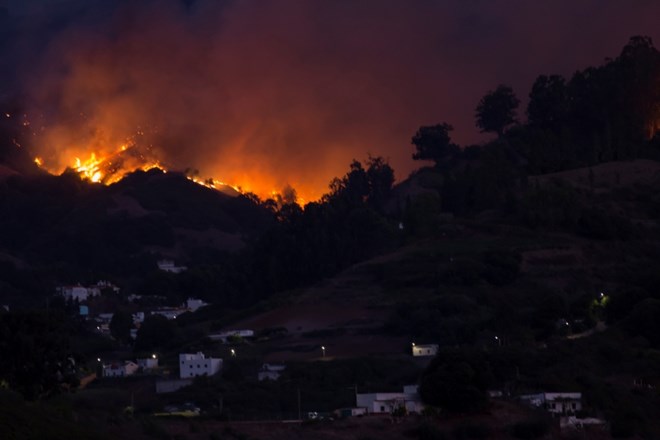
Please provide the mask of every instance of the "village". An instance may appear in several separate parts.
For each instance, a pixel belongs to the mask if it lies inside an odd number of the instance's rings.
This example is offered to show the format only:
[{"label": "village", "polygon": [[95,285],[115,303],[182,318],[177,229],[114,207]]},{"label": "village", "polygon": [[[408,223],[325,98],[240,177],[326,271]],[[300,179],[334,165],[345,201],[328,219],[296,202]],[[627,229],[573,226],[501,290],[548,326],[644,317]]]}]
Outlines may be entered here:
[{"label": "village", "polygon": [[[131,357],[130,350],[117,351],[117,356],[107,353],[99,353],[93,371],[81,378],[81,388],[90,387],[110,381],[111,386],[121,388],[124,380],[134,388],[136,383],[147,384],[157,396],[171,395],[194,384],[197,379],[222,375],[224,364],[248,352],[254,357],[260,352],[254,349],[268,339],[259,336],[273,333],[273,328],[236,328],[228,326],[204,335],[207,351],[197,350],[200,344],[194,344],[194,350],[175,353],[144,353]],[[306,420],[330,421],[352,417],[400,417],[434,414],[437,409],[424,404],[419,392],[419,384],[402,382],[398,392],[391,389],[372,392],[360,392],[357,385],[347,383],[346,387],[354,389],[353,404],[330,411],[324,411],[301,407],[299,388],[297,414],[283,421],[302,422]],[[487,391],[491,401],[504,401],[547,413],[561,430],[601,429],[607,424],[604,419],[591,416],[579,391],[551,392],[540,390],[530,393],[512,395],[508,389]],[[99,281],[92,285],[59,286],[55,294],[74,306],[79,316],[91,329],[109,340],[116,340],[113,324],[116,312],[107,297],[122,297],[121,288],[107,281]],[[180,319],[185,314],[196,314],[211,305],[198,298],[190,297],[178,307],[153,305],[153,297],[150,306],[141,306],[142,296],[126,295],[125,300],[130,306],[130,340],[124,341],[127,349],[134,345],[147,318],[151,316],[159,316],[169,321]],[[422,370],[439,353],[439,344],[409,342],[407,350],[396,350],[384,355],[412,359]],[[167,403],[152,413],[158,417],[198,417],[208,415],[212,408],[205,408],[192,401],[173,402],[166,398]],[[257,369],[252,370],[252,380],[256,382],[278,382],[287,368],[287,358],[280,355],[274,363],[268,355],[263,355]],[[338,358],[323,345],[318,345],[305,360],[311,369],[315,362],[330,362]],[[161,271],[177,274],[186,270],[185,266],[176,266],[170,259],[157,262]],[[131,400],[128,411],[140,411],[139,404]],[[500,345],[504,342],[495,335],[495,344]],[[300,362],[300,357],[292,356],[289,360]]]}]

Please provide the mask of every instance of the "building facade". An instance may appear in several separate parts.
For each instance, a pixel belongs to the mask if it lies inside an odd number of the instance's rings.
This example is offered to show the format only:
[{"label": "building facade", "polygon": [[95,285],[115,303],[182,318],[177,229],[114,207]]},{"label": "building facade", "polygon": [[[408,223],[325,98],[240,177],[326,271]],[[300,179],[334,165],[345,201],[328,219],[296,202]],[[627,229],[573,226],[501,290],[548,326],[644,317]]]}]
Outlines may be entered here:
[{"label": "building facade", "polygon": [[190,378],[203,375],[212,376],[221,370],[222,366],[223,360],[218,358],[208,358],[201,352],[194,354],[183,353],[179,355],[180,378]]}]

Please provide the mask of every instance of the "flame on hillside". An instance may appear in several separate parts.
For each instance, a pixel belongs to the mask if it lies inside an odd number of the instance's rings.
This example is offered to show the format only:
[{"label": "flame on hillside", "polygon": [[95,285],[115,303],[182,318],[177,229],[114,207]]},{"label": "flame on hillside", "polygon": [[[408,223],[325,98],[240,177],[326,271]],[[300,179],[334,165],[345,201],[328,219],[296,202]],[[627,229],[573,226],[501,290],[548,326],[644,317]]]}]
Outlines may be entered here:
[{"label": "flame on hillside", "polygon": [[[138,170],[147,171],[153,169],[159,169],[165,173],[169,170],[156,158],[150,148],[142,149],[133,141],[129,140],[109,153],[92,152],[85,156],[78,155],[64,161],[66,165],[64,170],[60,169],[48,163],[43,158],[38,156],[34,158],[34,163],[41,168],[52,174],[58,174],[68,169],[74,171],[83,179],[96,183],[108,185],[118,182],[128,174]],[[184,173],[186,178],[197,184],[213,189],[220,190],[232,189],[238,193],[244,193],[241,186],[230,184],[214,178],[208,178],[204,179],[199,177],[197,171],[189,172]],[[271,194],[278,194],[278,191],[271,191]]]}]

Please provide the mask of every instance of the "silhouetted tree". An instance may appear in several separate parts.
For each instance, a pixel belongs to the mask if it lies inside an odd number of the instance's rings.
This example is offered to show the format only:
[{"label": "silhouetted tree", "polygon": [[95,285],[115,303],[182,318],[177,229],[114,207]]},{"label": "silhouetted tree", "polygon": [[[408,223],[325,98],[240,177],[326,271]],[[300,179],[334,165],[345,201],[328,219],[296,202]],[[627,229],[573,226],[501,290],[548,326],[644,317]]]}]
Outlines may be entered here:
[{"label": "silhouetted tree", "polygon": [[118,311],[113,314],[112,320],[109,325],[109,328],[112,336],[118,341],[123,343],[127,343],[131,341],[130,331],[132,327],[133,323],[132,318],[130,314],[122,311]]},{"label": "silhouetted tree", "polygon": [[368,203],[377,211],[382,212],[385,204],[390,196],[394,180],[394,171],[384,158],[380,157],[369,157],[367,164],[367,168],[366,172],[369,184]]},{"label": "silhouetted tree", "polygon": [[533,125],[537,125],[546,128],[555,128],[568,117],[569,107],[569,97],[565,79],[558,75],[550,75],[552,76],[541,75],[536,80],[529,95],[529,103],[527,109],[528,122]]},{"label": "silhouetted tree", "polygon": [[69,343],[72,331],[65,315],[57,315],[51,312],[50,314],[35,312],[16,312],[0,314],[0,383],[5,382],[11,388],[19,392],[29,399],[36,399],[50,394],[56,391],[63,385],[77,385],[78,381],[75,375],[74,363]]},{"label": "silhouetted tree", "polygon": [[458,153],[460,150],[458,145],[452,143],[449,133],[454,129],[450,124],[444,122],[431,126],[424,126],[420,127],[412,139],[412,144],[415,145],[416,151],[412,156],[414,160],[433,160],[438,165],[441,161]]},{"label": "silhouetted tree", "polygon": [[487,405],[488,401],[487,387],[489,383],[490,370],[488,364],[477,357],[458,352],[453,353],[449,352],[436,356],[422,376],[420,387],[420,394],[424,403],[437,406],[451,412],[469,412],[481,410]]},{"label": "silhouetted tree", "polygon": [[171,346],[173,340],[177,333],[177,329],[174,323],[163,316],[159,315],[150,315],[143,322],[137,334],[135,346],[135,350],[142,351],[146,351],[156,349],[162,349]]},{"label": "silhouetted tree", "polygon": [[516,117],[516,111],[520,102],[514,93],[511,87],[504,85],[499,85],[496,90],[488,92],[480,101],[476,109],[476,125],[483,132],[495,132],[500,137],[502,137],[506,128],[517,122]]}]

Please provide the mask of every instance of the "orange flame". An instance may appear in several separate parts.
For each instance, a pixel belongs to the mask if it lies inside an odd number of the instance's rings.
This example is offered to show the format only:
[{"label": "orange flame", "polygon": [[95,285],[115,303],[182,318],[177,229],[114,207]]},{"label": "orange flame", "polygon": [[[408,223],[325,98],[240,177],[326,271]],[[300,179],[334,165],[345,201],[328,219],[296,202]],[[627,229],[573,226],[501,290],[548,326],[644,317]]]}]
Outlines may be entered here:
[{"label": "orange flame", "polygon": [[[150,129],[146,131],[139,127],[132,136],[123,139],[116,136],[116,130],[92,128],[87,130],[70,130],[66,126],[49,129],[45,138],[40,140],[45,144],[57,146],[46,150],[57,151],[56,155],[34,157],[35,164],[52,174],[59,174],[67,170],[76,172],[83,180],[108,185],[118,182],[129,173],[139,170],[146,171],[157,168],[165,172],[170,168],[159,160],[156,150],[153,146],[154,136],[158,133],[158,129]],[[207,175],[202,178],[196,170],[192,173],[184,172],[185,176],[195,183],[231,195],[254,193],[263,198],[277,198],[281,191],[272,189],[274,182],[266,175],[259,173],[247,173],[234,170],[232,176],[233,182]],[[298,203],[305,204],[303,197],[298,197]]]},{"label": "orange flame", "polygon": [[[90,153],[88,158],[75,157],[71,160],[65,162],[69,163],[67,168],[76,171],[82,180],[108,185],[118,182],[129,173],[139,170],[146,171],[157,168],[167,173],[167,169],[156,159],[148,159],[138,151],[135,143],[127,142],[122,144],[113,152],[105,155],[95,152]],[[212,178],[203,179],[193,175],[186,175],[187,179],[202,186],[231,194],[231,191],[222,191],[230,188],[237,193],[246,193],[243,187]],[[42,157],[34,157],[34,163],[51,174],[57,174],[56,168],[46,163]],[[280,192],[272,190],[270,194],[276,196]]]}]

